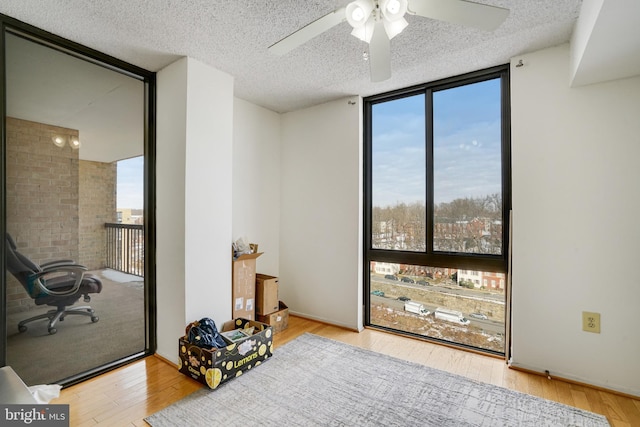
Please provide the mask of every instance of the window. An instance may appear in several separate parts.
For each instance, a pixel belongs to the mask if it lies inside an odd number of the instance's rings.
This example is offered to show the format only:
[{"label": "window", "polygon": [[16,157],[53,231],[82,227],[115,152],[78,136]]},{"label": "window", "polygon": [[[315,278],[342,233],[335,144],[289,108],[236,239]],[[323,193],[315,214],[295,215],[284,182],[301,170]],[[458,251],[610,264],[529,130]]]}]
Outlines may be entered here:
[{"label": "window", "polygon": [[[430,309],[442,308],[468,314],[491,310],[494,323],[489,329],[481,316],[459,324],[471,335],[484,333],[488,329],[503,338],[505,305],[503,280],[495,287],[496,277],[503,277],[507,269],[508,215],[510,208],[510,165],[508,67],[504,66],[376,96],[365,99],[365,252],[368,266],[366,287],[384,292],[384,297],[376,296],[374,302],[368,291],[365,324],[393,329],[394,322],[380,322],[375,313],[404,312],[402,304],[390,301],[394,297],[419,298]],[[503,353],[505,346],[482,345],[481,339],[466,339],[459,333],[435,332],[429,325],[423,326],[421,335]],[[373,267],[378,264],[393,265],[400,281],[381,280]],[[461,295],[457,301],[432,296],[432,292]],[[400,328],[415,335],[420,328]]]},{"label": "window", "polygon": [[373,192],[371,241],[373,248],[393,250],[422,251],[426,250],[426,216],[425,207],[426,199],[425,150],[424,93],[375,105],[375,119],[372,123],[373,134],[376,135],[375,148],[372,152],[372,172]]},{"label": "window", "polygon": [[[0,58],[3,90],[0,111],[0,179],[3,190],[0,201],[5,211],[0,222],[0,234],[8,233],[17,245],[17,251],[32,262],[24,264],[4,242],[0,253],[0,293],[12,298],[3,298],[0,319],[0,366],[10,365],[27,384],[57,383],[67,386],[153,353],[156,347],[155,306],[155,184],[155,74],[62,39],[0,14]],[[60,259],[72,260],[86,267],[91,275],[84,281],[86,295],[52,301],[31,293],[23,273],[31,271],[32,264],[42,264]],[[132,192],[119,186],[117,161],[138,156],[136,174],[143,184],[129,208],[140,207],[137,224],[130,224],[131,212],[116,211],[121,197]],[[80,298],[77,305],[92,307],[94,316],[66,316],[50,319],[44,317],[48,311],[70,306]],[[58,282],[66,278],[59,272],[43,279]],[[108,258],[112,260],[135,260],[122,269]]]}]

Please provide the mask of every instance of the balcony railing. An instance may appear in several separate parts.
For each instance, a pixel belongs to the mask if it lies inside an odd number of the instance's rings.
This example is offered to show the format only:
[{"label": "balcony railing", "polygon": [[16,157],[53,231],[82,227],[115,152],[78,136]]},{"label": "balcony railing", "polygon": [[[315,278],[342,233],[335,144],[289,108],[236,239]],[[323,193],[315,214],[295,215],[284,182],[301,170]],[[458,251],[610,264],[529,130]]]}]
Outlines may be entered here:
[{"label": "balcony railing", "polygon": [[126,273],[138,276],[144,276],[144,230],[143,225],[129,224],[105,223],[107,248],[106,249],[106,267]]}]

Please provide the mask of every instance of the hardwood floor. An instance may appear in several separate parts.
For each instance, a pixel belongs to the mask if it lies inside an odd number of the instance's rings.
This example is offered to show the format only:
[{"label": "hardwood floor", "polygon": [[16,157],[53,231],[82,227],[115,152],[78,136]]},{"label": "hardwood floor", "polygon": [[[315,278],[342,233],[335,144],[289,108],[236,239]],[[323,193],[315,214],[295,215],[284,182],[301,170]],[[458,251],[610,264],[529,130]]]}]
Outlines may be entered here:
[{"label": "hardwood floor", "polygon": [[[635,399],[585,386],[570,383],[508,368],[502,359],[464,351],[370,329],[360,333],[302,318],[290,316],[288,329],[276,335],[274,341],[276,348],[302,334],[308,332],[471,378],[537,396],[605,415],[613,427],[640,426],[640,399]],[[63,390],[59,398],[50,403],[70,404],[71,426],[146,426],[145,417],[171,404],[202,387],[199,383],[178,372],[176,367],[157,357],[151,356],[111,372]]]}]

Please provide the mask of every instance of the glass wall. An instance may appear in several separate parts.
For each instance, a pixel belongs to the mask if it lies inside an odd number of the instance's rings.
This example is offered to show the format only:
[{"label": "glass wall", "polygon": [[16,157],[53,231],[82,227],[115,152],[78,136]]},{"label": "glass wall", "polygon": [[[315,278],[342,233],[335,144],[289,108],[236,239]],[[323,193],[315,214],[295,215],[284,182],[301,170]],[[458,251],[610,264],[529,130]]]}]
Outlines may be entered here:
[{"label": "glass wall", "polygon": [[498,68],[365,99],[365,252],[368,263],[366,286],[367,324],[498,353],[504,353],[508,226],[510,193],[508,68]]},{"label": "glass wall", "polygon": [[[148,292],[145,274],[145,196],[143,183],[145,155],[148,138],[146,127],[148,116],[147,84],[144,79],[57,48],[48,41],[20,31],[7,31],[4,35],[6,93],[4,164],[5,195],[5,275],[2,287],[6,289],[5,314],[6,334],[5,359],[28,385],[51,383],[70,383],[90,372],[148,352]],[[138,159],[127,164],[126,174],[118,166],[124,159]],[[135,256],[134,268],[123,267]],[[124,238],[136,230],[136,239]]]}]

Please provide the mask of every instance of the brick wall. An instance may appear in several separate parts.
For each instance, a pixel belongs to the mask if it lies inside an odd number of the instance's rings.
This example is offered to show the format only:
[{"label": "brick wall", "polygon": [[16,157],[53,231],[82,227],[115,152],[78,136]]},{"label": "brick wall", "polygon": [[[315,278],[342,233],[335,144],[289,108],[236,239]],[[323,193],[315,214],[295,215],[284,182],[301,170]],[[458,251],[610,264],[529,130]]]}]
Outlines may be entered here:
[{"label": "brick wall", "polygon": [[[102,165],[78,160],[79,152],[66,144],[62,148],[53,144],[52,138],[57,135],[67,138],[79,136],[77,130],[64,128],[7,117],[7,161],[6,170],[7,230],[13,237],[20,251],[38,264],[57,259],[71,259],[82,262],[81,253],[85,249],[91,254],[86,260],[92,262],[91,269],[103,266],[96,260],[100,253],[97,249],[102,244],[96,224],[104,219],[107,208],[112,210],[111,218],[115,218],[115,165]],[[33,301],[24,291],[20,283],[8,273],[7,278],[7,313],[13,313],[26,310],[34,306]],[[99,196],[105,197],[103,210],[96,208]],[[98,183],[104,184],[107,189],[98,190]],[[80,220],[80,215],[92,217]],[[85,189],[84,179],[89,182]],[[80,198],[89,197],[89,202]],[[89,234],[82,236],[81,231]]]},{"label": "brick wall", "polygon": [[90,270],[101,269],[105,267],[106,245],[105,241],[106,235],[104,224],[108,222],[112,223],[117,222],[116,203],[117,162],[107,163],[80,160],[79,166],[80,190],[79,217],[80,234],[79,249],[79,263],[87,266]]}]

